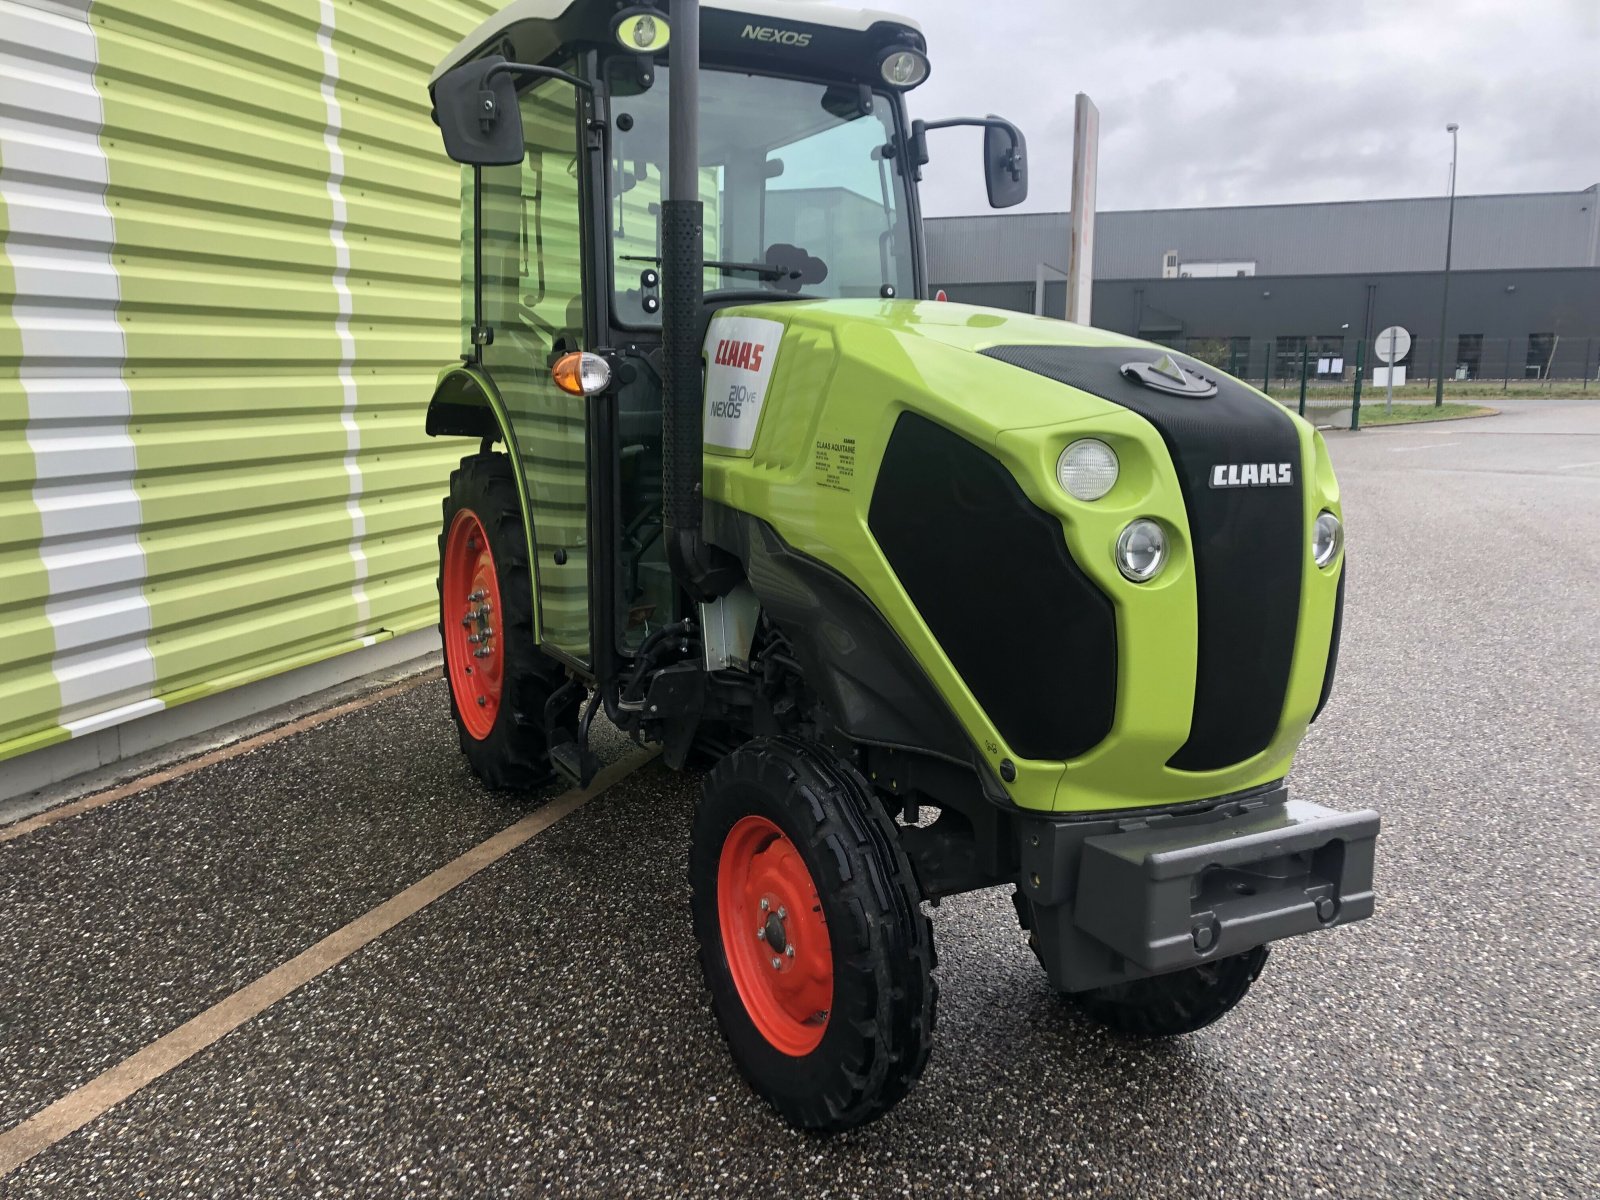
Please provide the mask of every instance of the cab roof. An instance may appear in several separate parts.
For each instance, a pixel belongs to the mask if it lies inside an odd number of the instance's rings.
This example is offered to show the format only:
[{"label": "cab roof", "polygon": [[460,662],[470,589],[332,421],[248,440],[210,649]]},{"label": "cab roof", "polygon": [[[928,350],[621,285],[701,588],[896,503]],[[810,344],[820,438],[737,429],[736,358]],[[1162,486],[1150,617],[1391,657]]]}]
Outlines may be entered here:
[{"label": "cab roof", "polygon": [[[591,22],[598,15],[607,25],[614,7],[591,0],[514,0],[463,39],[434,70],[429,87],[450,69],[474,57],[488,47],[504,41],[520,29],[542,24],[550,30],[534,44],[548,46],[547,54],[569,39],[558,30],[562,26],[577,27]],[[827,0],[702,0],[702,9],[784,25],[820,26],[834,30],[864,34],[879,26],[892,25],[921,34],[918,22],[892,13],[832,3]]]}]

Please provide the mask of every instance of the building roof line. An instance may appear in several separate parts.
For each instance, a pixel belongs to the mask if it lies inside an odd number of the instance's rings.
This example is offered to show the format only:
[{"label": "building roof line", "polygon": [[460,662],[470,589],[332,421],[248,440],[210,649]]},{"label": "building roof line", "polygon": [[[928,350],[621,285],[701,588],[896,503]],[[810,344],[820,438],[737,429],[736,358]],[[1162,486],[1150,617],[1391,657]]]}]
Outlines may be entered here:
[{"label": "building roof line", "polygon": [[[1420,202],[1447,202],[1448,196],[1442,194],[1404,197],[1269,203],[1262,204],[1193,206],[1173,208],[1100,209],[1097,215],[1171,214],[1195,212],[1233,212],[1268,209],[1294,209],[1391,204],[1410,204]],[[1461,194],[1456,197],[1457,203],[1480,200],[1569,197],[1576,198],[1600,191],[1600,183],[1584,189],[1569,191],[1543,191]],[[990,217],[996,214],[976,212],[924,218],[928,221],[951,221]],[[1070,218],[1070,210],[1051,210],[1043,212],[1008,214],[1016,218],[1032,217],[1039,218],[1057,217]]]}]

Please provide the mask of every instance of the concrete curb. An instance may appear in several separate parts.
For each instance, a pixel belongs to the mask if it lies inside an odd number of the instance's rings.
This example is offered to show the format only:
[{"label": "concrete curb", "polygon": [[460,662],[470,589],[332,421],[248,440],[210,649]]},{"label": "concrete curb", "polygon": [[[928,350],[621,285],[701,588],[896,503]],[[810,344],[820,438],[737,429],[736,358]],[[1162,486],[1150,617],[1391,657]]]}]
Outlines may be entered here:
[{"label": "concrete curb", "polygon": [[[1437,417],[1399,423],[1388,423],[1371,425],[1363,424],[1361,428],[1353,432],[1386,431],[1402,430],[1442,423],[1485,419],[1504,415],[1504,410],[1483,406],[1485,411],[1474,413]],[[1316,425],[1320,431],[1352,432],[1349,425]]]}]

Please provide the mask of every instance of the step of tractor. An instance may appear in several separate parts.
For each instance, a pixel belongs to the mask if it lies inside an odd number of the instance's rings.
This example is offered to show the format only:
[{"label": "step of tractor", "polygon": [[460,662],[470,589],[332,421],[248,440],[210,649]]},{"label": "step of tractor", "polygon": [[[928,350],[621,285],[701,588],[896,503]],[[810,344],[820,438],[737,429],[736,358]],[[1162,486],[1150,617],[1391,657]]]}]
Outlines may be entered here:
[{"label": "step of tractor", "polygon": [[551,746],[549,753],[551,763],[555,770],[577,787],[588,787],[598,772],[600,764],[597,757],[574,741],[566,741]]}]

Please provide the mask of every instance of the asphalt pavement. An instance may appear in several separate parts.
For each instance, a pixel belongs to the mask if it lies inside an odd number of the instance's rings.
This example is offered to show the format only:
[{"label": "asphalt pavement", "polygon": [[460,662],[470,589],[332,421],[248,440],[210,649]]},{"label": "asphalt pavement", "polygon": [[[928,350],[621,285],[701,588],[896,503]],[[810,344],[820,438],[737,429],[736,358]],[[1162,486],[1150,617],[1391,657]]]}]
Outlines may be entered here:
[{"label": "asphalt pavement", "polygon": [[[1002,891],[949,900],[933,913],[942,987],[934,1058],[919,1088],[882,1122],[829,1141],[788,1131],[743,1086],[718,1038],[694,961],[685,876],[688,821],[698,781],[651,763],[0,1180],[0,1197],[696,1195],[809,1196],[1596,1196],[1600,1184],[1600,402],[1509,402],[1495,419],[1329,435],[1349,517],[1349,604],[1339,685],[1292,778],[1300,796],[1383,812],[1375,919],[1277,948],[1251,997],[1223,1023],[1170,1044],[1133,1043],[1083,1023],[1048,990]],[[0,844],[0,1134],[545,804],[554,793],[504,798],[481,790],[457,755],[442,683],[435,680],[276,743]],[[609,761],[627,751],[614,733],[603,744]]]}]

